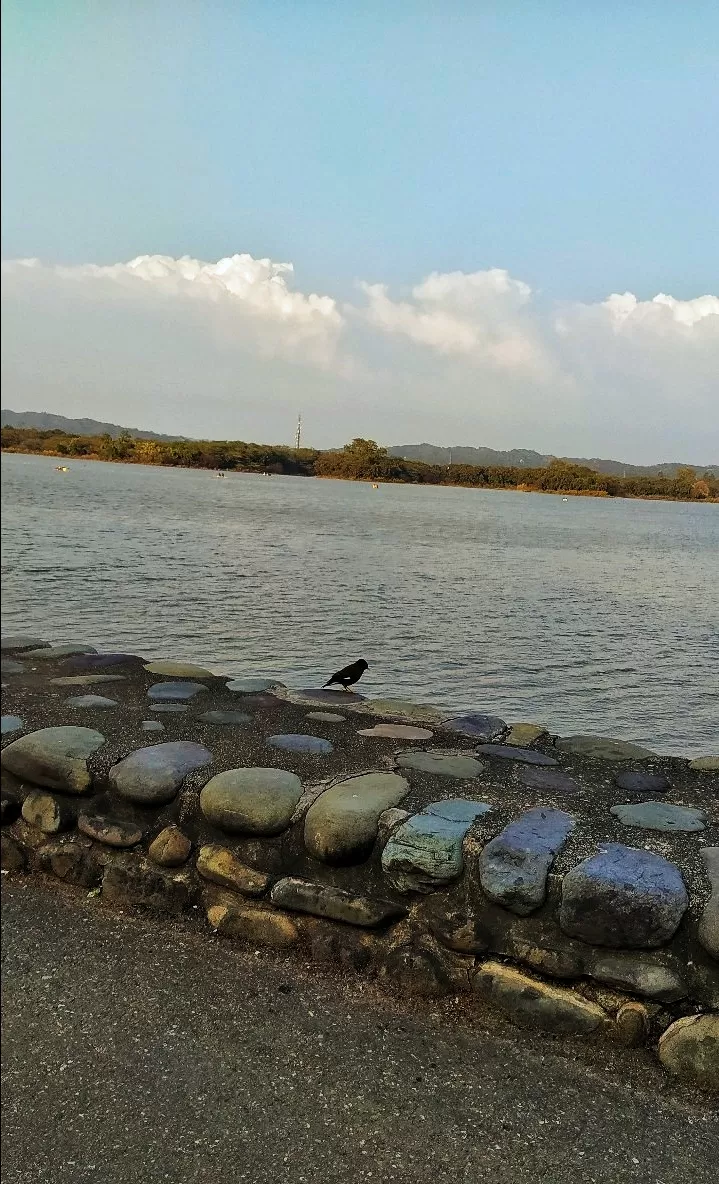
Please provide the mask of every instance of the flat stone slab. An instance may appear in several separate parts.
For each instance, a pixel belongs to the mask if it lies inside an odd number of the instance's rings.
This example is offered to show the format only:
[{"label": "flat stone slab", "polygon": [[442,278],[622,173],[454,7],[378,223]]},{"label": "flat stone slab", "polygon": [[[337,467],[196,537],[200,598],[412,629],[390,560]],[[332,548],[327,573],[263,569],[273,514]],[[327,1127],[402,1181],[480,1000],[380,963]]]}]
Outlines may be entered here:
[{"label": "flat stone slab", "polygon": [[548,735],[548,731],[545,726],[527,722],[519,722],[511,725],[510,731],[506,738],[506,742],[509,746],[522,747],[529,747],[538,740]]},{"label": "flat stone slab", "polygon": [[556,747],[561,751],[577,755],[612,761],[655,759],[657,754],[637,744],[617,739],[590,735],[574,735],[556,739]]},{"label": "flat stone slab", "polygon": [[477,750],[479,754],[501,759],[512,760],[523,763],[540,766],[558,766],[558,761],[554,758],[533,750],[520,747],[499,744],[487,743],[479,746]]},{"label": "flat stone slab", "polygon": [[325,739],[309,735],[295,734],[277,734],[267,738],[268,745],[279,750],[312,755],[328,755],[334,751],[334,747],[331,742]]},{"label": "flat stone slab", "polygon": [[1,719],[1,734],[4,736],[24,729],[25,725],[24,721],[21,717],[14,715],[3,715]]},{"label": "flat stone slab", "polygon": [[105,845],[115,848],[129,848],[137,845],[142,839],[142,830],[133,824],[97,815],[80,814],[77,821],[78,829],[87,836]]},{"label": "flat stone slab", "polygon": [[49,685],[67,687],[92,685],[113,683],[127,680],[127,676],[118,674],[98,674],[88,673],[83,675],[65,676],[49,679]]},{"label": "flat stone slab", "polygon": [[226,689],[237,694],[253,694],[265,692],[271,692],[278,689],[285,689],[284,684],[275,679],[259,678],[246,677],[248,678],[233,679],[226,684]]},{"label": "flat stone slab", "polygon": [[392,717],[421,725],[440,726],[443,720],[443,714],[436,706],[425,704],[420,704],[398,699],[376,699],[364,701],[363,709],[376,715]]},{"label": "flat stone slab", "polygon": [[544,768],[531,766],[523,766],[519,771],[520,780],[523,785],[534,790],[562,796],[570,796],[579,792],[579,786],[573,778],[559,769]]},{"label": "flat stone slab", "polygon": [[0,662],[0,672],[3,677],[23,672],[25,668],[22,663],[10,658],[4,657]]},{"label": "flat stone slab", "polygon": [[614,784],[625,792],[654,794],[665,792],[671,788],[671,784],[665,775],[633,770],[623,770],[614,777]]},{"label": "flat stone slab", "polygon": [[173,800],[187,774],[212,762],[212,753],[202,746],[191,741],[171,741],[139,749],[111,768],[108,777],[113,788],[125,799],[147,805],[161,805]]},{"label": "flat stone slab", "polygon": [[706,815],[704,811],[655,801],[614,805],[610,812],[618,818],[623,825],[656,831],[697,832],[705,829]]},{"label": "flat stone slab", "polygon": [[170,714],[185,713],[188,711],[188,705],[185,703],[170,702],[168,703],[164,702],[162,703],[154,703],[149,706],[149,711],[157,713],[166,713]]},{"label": "flat stone slab", "polygon": [[152,720],[141,721],[141,728],[143,732],[151,733],[152,732],[165,732],[165,727],[160,721]]},{"label": "flat stone slab", "polygon": [[390,902],[357,895],[331,886],[319,884],[293,877],[288,877],[277,881],[270,894],[273,903],[280,907],[364,928],[374,928],[404,915],[407,910]]},{"label": "flat stone slab", "polygon": [[493,715],[473,712],[468,712],[449,718],[442,723],[442,729],[487,742],[501,738],[507,730],[507,723],[499,717]]},{"label": "flat stone slab", "polygon": [[220,829],[229,833],[261,835],[277,835],[287,828],[302,794],[301,779],[289,771],[271,768],[250,767],[228,770],[213,777],[203,788],[200,795],[200,807],[207,820]]},{"label": "flat stone slab", "polygon": [[545,983],[510,966],[497,962],[487,962],[480,967],[472,981],[473,991],[488,1000],[507,1014],[520,1025],[544,1030],[555,1034],[584,1035],[609,1028],[611,1021],[603,1009],[596,1004],[583,999],[575,991]]},{"label": "flat stone slab", "polygon": [[657,854],[614,843],[602,845],[598,854],[584,861],[567,873],[563,879],[560,924],[565,932],[590,944],[620,948],[653,948],[664,944],[674,935],[688,906],[688,896],[682,876],[676,866]]},{"label": "flat stone slab", "polygon": [[713,1092],[719,1091],[719,1014],[685,1016],[676,1021],[660,1037],[658,1052],[660,1061],[666,1069],[690,1084],[701,1089]]},{"label": "flat stone slab", "polygon": [[426,751],[412,751],[398,754],[395,759],[395,763],[400,767],[436,776],[465,780],[473,779],[479,776],[484,770],[485,766],[478,760],[470,755],[454,754]]},{"label": "flat stone slab", "polygon": [[339,714],[328,712],[318,712],[309,712],[305,718],[319,722],[334,723],[346,722],[346,717]]},{"label": "flat stone slab", "polygon": [[679,971],[659,961],[664,955],[624,953],[611,952],[596,955],[585,968],[585,972],[598,981],[627,992],[666,1002],[678,1001],[688,994],[687,986]]},{"label": "flat stone slab", "polygon": [[696,758],[689,762],[689,768],[695,771],[702,772],[719,771],[719,755],[710,755]]},{"label": "flat stone slab", "polygon": [[338,691],[321,688],[303,688],[293,693],[299,700],[307,700],[314,702],[341,705],[348,708],[354,703],[364,701],[364,696],[357,692],[347,691]]},{"label": "flat stone slab", "polygon": [[76,670],[92,672],[130,663],[137,664],[144,664],[144,660],[136,654],[117,653],[84,654],[72,656],[64,663],[65,667]]},{"label": "flat stone slab", "polygon": [[286,948],[299,940],[299,931],[291,918],[273,909],[261,907],[254,902],[242,901],[235,895],[218,888],[210,890],[219,896],[209,901],[206,914],[209,924],[221,936],[238,938],[256,945],[265,945],[277,948]]},{"label": "flat stone slab", "polygon": [[149,673],[155,675],[162,675],[184,679],[202,678],[206,679],[217,677],[212,672],[201,666],[188,662],[169,660],[157,660],[145,664],[144,669]]},{"label": "flat stone slab", "polygon": [[228,710],[210,710],[198,716],[198,722],[206,723],[219,726],[243,726],[251,722],[252,718],[249,714],[241,712]]},{"label": "flat stone slab", "polygon": [[29,635],[18,635],[6,635],[0,639],[0,652],[8,652],[38,649],[48,647],[49,643],[42,639]]},{"label": "flat stone slab", "polygon": [[65,706],[76,709],[103,710],[107,710],[112,709],[118,706],[118,702],[107,697],[91,694],[74,696],[65,699]]},{"label": "flat stone slab", "polygon": [[30,733],[9,744],[0,754],[0,763],[2,767],[17,777],[41,786],[73,793],[83,793],[90,788],[91,778],[87,766],[87,759],[105,743],[105,737],[99,732],[89,728],[70,726],[45,728]]},{"label": "flat stone slab", "polygon": [[211,844],[202,847],[199,852],[196,865],[198,873],[207,880],[250,897],[262,896],[271,882],[268,875],[242,864],[231,851],[216,844]]},{"label": "flat stone slab", "polygon": [[155,684],[149,688],[147,695],[150,700],[163,702],[177,701],[182,702],[191,700],[200,693],[206,693],[208,688],[201,683],[189,681],[169,681]]},{"label": "flat stone slab", "polygon": [[93,654],[98,654],[97,648],[80,643],[66,643],[64,644],[48,646],[44,645],[39,648],[25,652],[24,657],[33,661],[55,660],[76,655]]},{"label": "flat stone slab", "polygon": [[560,810],[536,808],[526,812],[510,824],[483,848],[478,863],[480,883],[484,894],[492,901],[521,916],[527,916],[545,902],[547,877],[550,867],[576,824],[572,816]]},{"label": "flat stone slab", "polygon": [[320,861],[336,864],[351,864],[361,862],[370,854],[377,837],[379,817],[386,810],[398,805],[409,791],[409,783],[402,777],[394,773],[376,772],[347,778],[324,791],[310,807],[305,817],[304,842],[309,853]]},{"label": "flat stone slab", "polygon": [[431,730],[409,725],[382,723],[371,728],[359,729],[357,734],[363,736],[414,741],[431,740],[434,734]]},{"label": "flat stone slab", "polygon": [[705,906],[698,925],[698,937],[701,944],[706,951],[719,961],[719,846],[703,847],[700,853],[705,866],[711,887],[711,895]]},{"label": "flat stone slab", "polygon": [[488,803],[459,799],[451,799],[447,801],[430,803],[422,812],[413,815],[393,831],[382,853],[382,869],[395,888],[401,892],[431,892],[457,878],[463,870],[462,843],[474,819],[492,810]]}]

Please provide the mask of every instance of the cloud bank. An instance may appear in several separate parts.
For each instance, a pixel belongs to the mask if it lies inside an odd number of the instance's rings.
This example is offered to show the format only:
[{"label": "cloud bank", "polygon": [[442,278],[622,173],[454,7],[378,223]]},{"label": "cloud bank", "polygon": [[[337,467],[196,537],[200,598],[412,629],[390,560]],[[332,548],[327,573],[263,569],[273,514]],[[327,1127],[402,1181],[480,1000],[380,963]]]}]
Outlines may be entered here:
[{"label": "cloud bank", "polygon": [[645,301],[630,293],[614,293],[596,304],[552,301],[503,269],[431,274],[407,291],[394,293],[386,283],[361,281],[353,303],[297,289],[291,264],[239,254],[214,262],[149,254],[111,265],[60,266],[29,259],[3,262],[3,398],[6,406],[109,419],[187,435],[218,435],[279,441],[290,438],[297,410],[303,410],[309,442],[326,447],[356,435],[370,435],[387,443],[421,441],[519,446],[574,455],[613,455],[635,463],[681,459],[717,463],[719,447],[719,296],[705,295],[682,301],[662,292]]}]

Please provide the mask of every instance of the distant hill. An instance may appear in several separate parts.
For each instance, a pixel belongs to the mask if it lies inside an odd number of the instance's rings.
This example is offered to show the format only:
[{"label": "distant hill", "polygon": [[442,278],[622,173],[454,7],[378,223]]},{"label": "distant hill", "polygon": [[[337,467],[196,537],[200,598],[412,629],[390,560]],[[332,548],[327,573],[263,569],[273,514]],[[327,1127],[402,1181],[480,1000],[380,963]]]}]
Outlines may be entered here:
[{"label": "distant hill", "polygon": [[[457,446],[452,448],[423,443],[392,446],[387,451],[393,456],[435,464],[444,465],[451,463],[488,466],[543,467],[552,460],[553,456],[526,449],[516,449],[501,451],[486,447]],[[647,466],[634,465],[610,459],[569,457],[565,459],[603,474],[621,476],[658,475],[675,476],[678,468],[691,467],[701,474],[709,472],[714,476],[719,476],[719,464],[693,464],[688,467],[688,462],[668,462]]]},{"label": "distant hill", "polygon": [[135,428],[127,428],[116,424],[82,418],[74,419],[45,412],[19,412],[3,409],[0,413],[0,427],[35,428],[42,431],[58,429],[72,435],[86,435],[91,436],[107,434],[116,439],[124,433],[136,438],[167,442],[187,440],[187,437],[161,434]]}]

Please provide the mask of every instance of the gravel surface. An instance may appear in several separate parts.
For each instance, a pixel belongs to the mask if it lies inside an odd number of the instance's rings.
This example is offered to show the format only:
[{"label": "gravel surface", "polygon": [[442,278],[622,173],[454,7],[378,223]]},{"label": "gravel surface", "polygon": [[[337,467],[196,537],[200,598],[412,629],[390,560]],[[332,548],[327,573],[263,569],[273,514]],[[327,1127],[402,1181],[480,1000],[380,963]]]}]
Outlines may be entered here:
[{"label": "gravel surface", "polygon": [[515,1031],[491,1014],[468,1011],[465,1001],[417,1005],[390,1000],[360,980],[321,974],[298,959],[232,946],[193,928],[111,913],[95,899],[66,898],[38,883],[4,883],[3,1184],[163,1181],[354,1184],[364,1181],[416,1184],[472,1181],[627,1184],[714,1184],[719,1153],[719,1119],[710,1099],[675,1086],[644,1053],[580,1045]]}]

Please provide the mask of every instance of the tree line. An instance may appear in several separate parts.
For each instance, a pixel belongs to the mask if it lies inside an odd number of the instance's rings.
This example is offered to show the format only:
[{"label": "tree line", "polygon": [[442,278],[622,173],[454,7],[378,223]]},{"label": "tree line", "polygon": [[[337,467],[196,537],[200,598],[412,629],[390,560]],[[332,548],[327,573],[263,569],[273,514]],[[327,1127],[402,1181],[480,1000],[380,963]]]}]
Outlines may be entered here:
[{"label": "tree line", "polygon": [[314,476],[380,483],[404,483],[550,492],[608,497],[618,496],[680,500],[719,501],[719,479],[708,472],[700,475],[690,467],[679,469],[675,476],[653,475],[616,476],[598,473],[590,468],[557,458],[544,467],[490,466],[461,464],[437,465],[392,456],[374,441],[358,437],[341,449],[325,451],[258,444],[241,441],[158,441],[136,438],[127,433],[118,436],[70,436],[60,430],[3,427],[1,433],[2,451],[167,466],[199,468],[214,470]]}]

